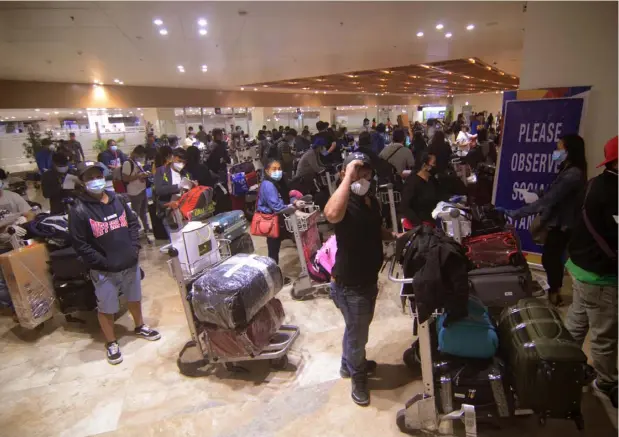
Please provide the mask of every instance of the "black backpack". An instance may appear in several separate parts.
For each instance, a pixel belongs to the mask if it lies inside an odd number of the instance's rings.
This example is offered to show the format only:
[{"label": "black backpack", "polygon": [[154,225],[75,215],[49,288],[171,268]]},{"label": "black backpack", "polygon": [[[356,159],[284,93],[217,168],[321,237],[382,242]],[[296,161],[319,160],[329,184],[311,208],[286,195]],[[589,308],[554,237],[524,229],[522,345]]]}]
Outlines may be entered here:
[{"label": "black backpack", "polygon": [[399,147],[390,155],[385,159],[379,157],[374,164],[379,186],[390,183],[393,184],[395,191],[400,191],[403,187],[403,180],[401,176],[396,169],[388,160],[392,157],[397,153],[404,147]]}]

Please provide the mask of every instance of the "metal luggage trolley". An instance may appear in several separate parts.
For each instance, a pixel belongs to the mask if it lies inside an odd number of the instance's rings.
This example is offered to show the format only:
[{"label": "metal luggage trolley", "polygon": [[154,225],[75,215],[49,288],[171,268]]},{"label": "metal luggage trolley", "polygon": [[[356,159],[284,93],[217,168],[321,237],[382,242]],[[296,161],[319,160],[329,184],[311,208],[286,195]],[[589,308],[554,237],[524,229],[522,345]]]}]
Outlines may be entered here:
[{"label": "metal luggage trolley", "polygon": [[414,292],[407,294],[404,284],[413,284],[413,278],[405,278],[393,273],[396,263],[395,257],[391,257],[388,277],[392,282],[402,284],[400,296],[408,300],[414,323],[418,328],[417,349],[413,348],[407,350],[418,356],[414,358],[420,362],[424,391],[416,395],[406,402],[405,407],[397,413],[396,423],[401,431],[409,434],[438,435],[453,435],[454,431],[453,420],[463,420],[467,437],[477,437],[476,411],[473,405],[463,404],[460,410],[454,411],[452,404],[453,395],[450,384],[441,384],[440,401],[440,411],[434,385],[431,330],[433,318],[441,313],[434,313],[431,319],[417,325],[418,314],[414,301]]},{"label": "metal luggage trolley", "polygon": [[[284,216],[286,229],[293,234],[295,243],[301,266],[301,272],[298,278],[294,282],[291,291],[291,297],[296,300],[304,300],[315,296],[318,294],[328,294],[329,282],[325,283],[315,283],[309,276],[307,265],[309,255],[319,248],[321,244],[317,225],[320,219],[320,210],[319,206],[308,202],[305,206],[297,210],[293,207],[288,208],[282,212]],[[316,245],[318,247],[312,248],[306,247],[307,243]],[[304,244],[304,237],[308,241]],[[307,258],[305,251],[309,252]]]},{"label": "metal luggage trolley", "polygon": [[399,233],[398,220],[396,210],[396,205],[401,202],[401,193],[393,189],[393,184],[389,183],[378,186],[377,195],[382,205],[383,204],[387,204],[389,205],[392,228],[393,232]]},{"label": "metal luggage trolley", "polygon": [[189,289],[195,280],[210,269],[220,264],[231,257],[229,240],[219,239],[218,243],[221,260],[198,273],[191,275],[185,273],[178,257],[178,250],[173,247],[168,248],[167,254],[170,258],[167,262],[172,276],[177,283],[192,339],[183,348],[179,354],[178,363],[180,370],[181,364],[181,356],[190,347],[197,347],[203,360],[203,365],[212,364],[223,364],[227,370],[233,370],[237,367],[234,363],[247,361],[262,360],[270,360],[271,366],[275,369],[284,369],[288,363],[287,352],[299,335],[300,331],[298,326],[290,325],[282,325],[270,340],[270,344],[258,355],[250,355],[232,358],[220,356],[214,353],[205,330],[200,330],[198,326],[200,322],[195,317],[190,301]]},{"label": "metal luggage trolley", "polygon": [[325,172],[320,173],[321,181],[323,185],[323,186],[327,186],[329,193],[331,197],[335,191],[336,187],[336,184],[339,178],[339,174],[337,173],[332,174],[328,171],[323,171]]}]

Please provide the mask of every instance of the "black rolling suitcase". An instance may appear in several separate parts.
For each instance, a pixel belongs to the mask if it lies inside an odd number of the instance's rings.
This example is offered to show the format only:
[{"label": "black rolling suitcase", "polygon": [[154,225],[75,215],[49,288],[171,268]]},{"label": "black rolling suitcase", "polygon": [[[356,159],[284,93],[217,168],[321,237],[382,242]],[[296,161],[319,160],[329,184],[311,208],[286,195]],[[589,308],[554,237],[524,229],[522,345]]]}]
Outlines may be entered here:
[{"label": "black rolling suitcase", "polygon": [[54,280],[54,286],[55,294],[62,314],[69,314],[76,311],[93,311],[97,306],[94,284],[89,280],[70,280],[66,281],[58,280]]},{"label": "black rolling suitcase", "polygon": [[507,382],[505,365],[502,360],[497,357],[487,360],[469,359],[454,357],[443,357],[434,364],[435,383],[438,390],[438,399],[443,413],[459,410],[463,404],[474,405],[478,421],[495,423],[497,419],[509,417],[513,414],[514,403],[512,394]]},{"label": "black rolling suitcase", "polygon": [[484,305],[490,308],[503,308],[507,306],[516,304],[522,299],[532,297],[533,283],[531,273],[527,264],[517,266],[509,265],[474,269],[468,272],[470,293],[480,299]]},{"label": "black rolling suitcase", "polygon": [[148,204],[148,210],[152,228],[154,238],[158,240],[168,240],[169,238],[168,234],[164,226],[161,218],[157,214],[157,210],[155,202],[153,202]]},{"label": "black rolling suitcase", "polygon": [[501,349],[509,369],[509,376],[517,398],[518,408],[532,409],[540,418],[540,423],[545,423],[546,418],[573,419],[580,430],[584,425],[580,407],[583,387],[592,379],[593,371],[587,364],[587,358],[581,348],[573,339],[564,326],[557,311],[542,301],[534,298],[522,299],[517,305],[506,308],[500,316],[499,331]]},{"label": "black rolling suitcase", "polygon": [[72,247],[69,247],[49,252],[49,267],[54,279],[63,280],[83,279],[88,277],[89,271],[88,267],[85,265]]}]

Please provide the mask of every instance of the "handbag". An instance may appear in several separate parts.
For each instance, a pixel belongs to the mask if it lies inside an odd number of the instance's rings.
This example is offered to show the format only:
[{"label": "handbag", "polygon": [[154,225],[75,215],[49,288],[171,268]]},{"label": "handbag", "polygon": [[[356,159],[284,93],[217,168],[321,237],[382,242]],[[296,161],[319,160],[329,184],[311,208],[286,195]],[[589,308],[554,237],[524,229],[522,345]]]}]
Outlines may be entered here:
[{"label": "handbag", "polygon": [[250,233],[255,236],[260,236],[270,238],[279,238],[280,233],[279,224],[279,216],[276,214],[269,214],[263,213],[256,211],[253,216],[250,229]]},{"label": "handbag", "polygon": [[544,245],[547,238],[548,233],[548,229],[541,219],[541,215],[537,215],[533,220],[530,226],[530,231],[532,238],[534,242],[540,245]]}]

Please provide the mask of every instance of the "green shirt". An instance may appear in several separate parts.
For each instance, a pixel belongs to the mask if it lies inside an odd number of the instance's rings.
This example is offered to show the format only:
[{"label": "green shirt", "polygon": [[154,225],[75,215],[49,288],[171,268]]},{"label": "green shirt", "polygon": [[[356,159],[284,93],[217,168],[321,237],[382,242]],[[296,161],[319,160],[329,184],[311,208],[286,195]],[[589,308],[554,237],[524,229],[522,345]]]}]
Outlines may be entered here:
[{"label": "green shirt", "polygon": [[617,276],[611,275],[607,275],[603,276],[583,269],[578,266],[571,261],[571,259],[567,260],[566,267],[569,272],[574,278],[583,283],[601,286],[617,286],[618,282]]}]

